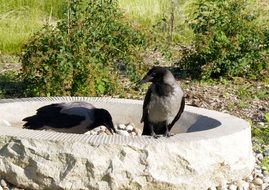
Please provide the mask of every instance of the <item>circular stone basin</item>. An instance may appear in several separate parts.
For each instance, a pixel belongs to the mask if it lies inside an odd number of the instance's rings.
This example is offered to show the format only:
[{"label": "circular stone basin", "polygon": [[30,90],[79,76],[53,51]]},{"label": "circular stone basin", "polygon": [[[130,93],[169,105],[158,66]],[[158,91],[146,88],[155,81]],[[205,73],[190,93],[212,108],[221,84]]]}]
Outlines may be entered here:
[{"label": "circular stone basin", "polygon": [[17,186],[30,189],[133,189],[205,189],[245,178],[250,174],[254,167],[254,157],[252,153],[251,134],[250,126],[245,120],[226,114],[196,107],[186,106],[183,114],[171,131],[176,134],[169,138],[161,137],[157,139],[145,136],[97,135],[75,134],[22,129],[22,118],[35,114],[38,108],[45,105],[58,102],[79,101],[87,101],[98,107],[103,107],[111,113],[114,123],[134,123],[135,127],[141,130],[143,126],[140,122],[142,111],[142,101],[138,100],[105,98],[71,97],[54,97],[52,98],[32,98],[5,100],[0,100],[0,177]]}]

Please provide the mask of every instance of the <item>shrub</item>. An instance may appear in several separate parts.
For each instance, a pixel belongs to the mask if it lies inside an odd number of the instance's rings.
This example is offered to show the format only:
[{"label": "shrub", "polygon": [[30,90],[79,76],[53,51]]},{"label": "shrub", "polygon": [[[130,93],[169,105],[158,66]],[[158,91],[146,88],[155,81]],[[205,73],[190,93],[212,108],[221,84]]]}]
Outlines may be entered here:
[{"label": "shrub", "polygon": [[21,55],[21,59],[23,67],[22,75],[24,83],[25,95],[30,96],[94,96],[106,94],[110,95],[121,93],[123,86],[119,81],[120,75],[124,74],[134,81],[138,79],[143,70],[142,62],[138,52],[143,48],[146,42],[143,36],[140,32],[133,29],[131,25],[127,22],[122,13],[118,10],[116,1],[106,0],[93,0],[87,1],[73,0],[69,0],[68,11],[65,18],[57,24],[56,29],[46,25],[43,30],[34,35],[24,47]]},{"label": "shrub", "polygon": [[190,70],[193,76],[200,77],[206,79],[211,78],[217,78],[222,76],[227,77],[239,76],[240,77],[247,77],[253,79],[260,79],[265,76],[266,72],[268,73],[268,46],[268,28],[259,23],[259,13],[261,13],[258,9],[254,13],[250,8],[249,1],[239,0],[230,0],[224,1],[220,0],[216,1],[206,0],[196,0],[194,5],[194,10],[188,22],[195,35],[193,46],[191,49],[186,48],[183,52],[183,57],[180,62],[181,65]]}]

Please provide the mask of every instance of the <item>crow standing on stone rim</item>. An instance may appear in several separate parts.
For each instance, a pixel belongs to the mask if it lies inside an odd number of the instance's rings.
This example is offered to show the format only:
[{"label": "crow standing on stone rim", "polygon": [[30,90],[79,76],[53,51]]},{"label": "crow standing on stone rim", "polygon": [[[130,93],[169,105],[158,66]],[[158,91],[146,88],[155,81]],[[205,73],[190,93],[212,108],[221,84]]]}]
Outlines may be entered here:
[{"label": "crow standing on stone rim", "polygon": [[103,125],[112,133],[116,133],[116,131],[113,124],[111,115],[107,110],[94,107],[93,105],[87,102],[66,102],[64,103],[56,103],[44,106],[38,109],[36,115],[24,118],[23,121],[26,121],[23,128],[32,129],[49,129],[54,131],[72,133],[84,133],[99,126]]},{"label": "crow standing on stone rim", "polygon": [[166,137],[171,136],[170,131],[173,126],[180,117],[184,109],[185,105],[184,93],[181,88],[177,83],[174,77],[171,72],[167,69],[162,67],[152,67],[140,82],[140,84],[148,82],[152,82],[146,94],[143,105],[143,113],[142,117],[141,122],[144,122],[144,126],[143,130],[142,135],[148,135],[157,138],[160,133]]}]

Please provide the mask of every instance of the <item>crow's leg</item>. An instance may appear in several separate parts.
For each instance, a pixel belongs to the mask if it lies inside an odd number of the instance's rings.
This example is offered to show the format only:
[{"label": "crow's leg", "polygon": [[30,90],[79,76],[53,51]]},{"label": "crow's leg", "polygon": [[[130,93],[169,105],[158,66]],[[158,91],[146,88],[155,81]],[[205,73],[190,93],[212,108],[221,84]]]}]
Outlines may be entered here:
[{"label": "crow's leg", "polygon": [[163,136],[165,137],[169,137],[174,135],[173,134],[172,135],[169,129],[169,125],[166,121],[165,123],[165,132]]},{"label": "crow's leg", "polygon": [[155,138],[156,138],[160,137],[155,133],[153,124],[151,123],[149,123],[150,135],[151,136]]}]

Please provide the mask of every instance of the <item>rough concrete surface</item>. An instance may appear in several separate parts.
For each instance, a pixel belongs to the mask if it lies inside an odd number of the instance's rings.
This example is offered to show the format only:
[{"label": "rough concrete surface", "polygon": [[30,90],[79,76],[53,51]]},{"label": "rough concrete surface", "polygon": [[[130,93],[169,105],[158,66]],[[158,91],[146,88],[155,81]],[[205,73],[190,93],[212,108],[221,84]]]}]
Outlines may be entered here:
[{"label": "rough concrete surface", "polygon": [[187,106],[182,117],[176,124],[172,131],[177,134],[169,138],[163,138],[155,139],[147,137],[131,137],[116,135],[111,136],[83,135],[21,129],[22,124],[21,119],[34,113],[38,107],[54,102],[81,100],[89,101],[95,105],[109,109],[114,119],[114,123],[120,123],[131,122],[141,128],[140,120],[142,109],[142,102],[135,100],[107,99],[99,98],[76,98],[67,97],[63,98],[42,98],[7,100],[0,100],[0,177],[17,186],[30,189],[133,189],[204,189],[240,179],[246,178],[254,168],[254,159],[252,151],[250,127],[246,121],[230,115],[204,109]]}]

